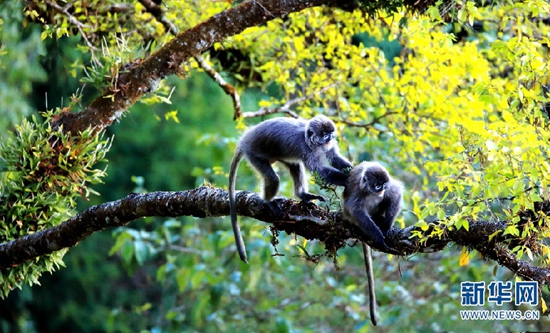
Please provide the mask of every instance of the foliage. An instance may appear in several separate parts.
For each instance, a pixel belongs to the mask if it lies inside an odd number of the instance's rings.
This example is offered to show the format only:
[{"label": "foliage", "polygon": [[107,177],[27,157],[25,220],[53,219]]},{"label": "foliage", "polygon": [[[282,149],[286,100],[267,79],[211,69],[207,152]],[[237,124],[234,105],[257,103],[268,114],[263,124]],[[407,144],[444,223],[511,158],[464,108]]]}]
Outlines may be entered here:
[{"label": "foliage", "polygon": [[[517,212],[535,208],[533,203],[543,201],[550,176],[547,162],[549,133],[547,108],[548,98],[544,89],[548,84],[547,39],[550,28],[541,21],[550,11],[548,2],[536,1],[524,5],[512,4],[490,7],[476,7],[471,3],[457,14],[461,20],[472,23],[480,21],[484,29],[479,33],[457,23],[445,23],[436,9],[428,10],[429,15],[411,19],[399,13],[368,20],[358,11],[350,12],[315,8],[306,13],[292,14],[289,20],[275,20],[227,40],[219,48],[245,50],[245,54],[254,54],[255,71],[261,75],[263,82],[276,83],[280,93],[260,105],[269,106],[280,104],[294,96],[315,96],[297,108],[301,114],[312,115],[320,110],[334,110],[343,123],[359,129],[351,132],[365,137],[372,157],[380,159],[396,170],[400,164],[409,172],[402,175],[408,178],[424,177],[421,191],[411,191],[415,201],[412,211],[420,225],[427,226],[427,222],[436,218],[455,228],[468,228],[469,221],[484,220],[506,220],[511,224],[507,232],[518,235],[526,242],[546,238],[549,224],[545,216],[537,215],[535,221],[521,221]],[[354,44],[354,36],[367,34],[379,41],[397,41],[401,46],[401,56],[389,60],[377,45]],[[461,40],[449,33],[450,29],[470,36]],[[360,155],[362,150],[354,151],[359,144],[354,143],[350,148],[352,155]],[[543,245],[544,261],[550,263],[547,247]],[[518,254],[530,251],[527,247],[517,247]],[[437,237],[437,228],[432,235],[417,235],[421,240],[427,236]],[[441,196],[433,198],[433,191],[441,192]]]},{"label": "foliage", "polygon": [[[193,327],[202,331],[227,331],[272,330],[273,326],[283,329],[286,325],[302,327],[316,327],[324,331],[335,325],[343,329],[352,330],[355,325],[366,326],[368,322],[363,316],[365,298],[362,293],[357,293],[364,281],[359,252],[354,249],[345,251],[339,257],[342,262],[352,261],[359,269],[336,272],[331,261],[322,261],[317,264],[304,265],[298,250],[285,246],[279,249],[287,256],[274,257],[269,245],[260,239],[248,240],[247,244],[254,254],[248,266],[239,262],[232,251],[233,235],[222,228],[219,222],[210,223],[210,227],[199,227],[195,220],[185,219],[184,223],[173,220],[167,220],[152,231],[147,231],[125,228],[117,231],[118,237],[113,250],[120,251],[125,266],[133,270],[152,261],[162,262],[155,274],[149,277],[162,283],[164,294],[173,296],[163,300],[163,307],[148,308],[166,321],[157,330],[176,330],[180,327]],[[317,243],[304,244],[310,253],[323,252],[322,247]],[[267,231],[265,227],[255,227],[248,235],[258,236]],[[282,237],[283,244],[288,243],[288,237]],[[239,271],[234,270],[235,265],[240,267]]]},{"label": "foliage", "polygon": [[[397,224],[415,224],[427,228],[434,219],[451,227],[468,229],[472,221],[506,221],[517,254],[544,266],[549,264],[548,249],[542,240],[548,235],[548,219],[538,211],[526,213],[548,198],[548,44],[550,7],[545,0],[519,2],[462,2],[451,13],[432,6],[424,15],[412,16],[389,0],[390,9],[366,16],[363,12],[317,7],[250,29],[219,44],[203,55],[239,88],[246,110],[260,107],[277,107],[297,97],[308,97],[292,110],[306,118],[321,111],[338,122],[342,150],[355,160],[381,160],[395,177],[407,183],[406,209]],[[74,251],[71,264],[73,285],[86,285],[88,306],[70,299],[59,303],[73,305],[63,313],[68,317],[110,318],[105,322],[88,330],[137,331],[290,331],[369,331],[361,256],[354,246],[338,251],[339,271],[333,266],[333,258],[325,258],[315,264],[304,259],[301,249],[314,256],[326,253],[319,243],[282,235],[274,251],[268,231],[256,221],[243,220],[247,244],[253,256],[247,267],[234,257],[231,229],[225,219],[181,219],[175,220],[149,220],[116,230],[109,264],[95,258],[105,271],[105,276],[74,273],[95,266],[81,246]],[[172,90],[165,84],[160,94],[152,95],[109,131],[117,134],[108,183],[100,191],[113,200],[132,190],[131,177],[143,177],[147,190],[189,188],[206,180],[223,187],[235,137],[227,105],[227,114],[221,115],[207,103],[220,104],[220,97],[195,74],[199,65],[190,63],[187,83]],[[401,259],[374,255],[382,331],[494,331],[492,322],[465,322],[458,319],[460,281],[513,280],[514,275],[482,261],[461,246],[437,253]],[[82,81],[104,90],[127,65],[140,61],[169,39],[165,26],[138,1],[119,2],[97,1],[67,3],[67,12],[56,10],[39,0],[26,7],[27,23],[40,22],[43,41],[78,34],[82,39],[79,48],[93,58]],[[235,4],[223,1],[165,1],[165,17],[182,31]],[[69,185],[69,192],[50,224],[69,215],[82,178]],[[498,323],[500,331],[542,330],[547,321]],[[38,188],[18,195],[23,199],[56,200],[56,194],[43,195]],[[252,190],[256,180],[242,169],[238,187]],[[0,57],[4,67],[16,53],[3,35],[3,49],[8,53]],[[47,125],[22,125],[35,130],[37,138],[48,141]],[[37,31],[25,39],[14,33],[17,48],[36,40]],[[132,277],[126,281],[105,265],[119,265]],[[292,186],[284,175],[281,194],[292,197]],[[432,228],[433,234],[415,234],[418,241],[440,236],[441,230]],[[32,230],[45,226],[26,219],[23,224]],[[134,295],[116,293],[122,284],[126,292],[134,287]],[[39,80],[41,71],[35,70],[28,80]],[[167,102],[170,95],[173,105],[153,106],[155,102]],[[106,287],[116,296],[106,301]],[[180,125],[162,117],[173,119],[175,109]],[[16,236],[25,230],[12,224]],[[25,155],[13,151],[12,161]],[[7,80],[11,90],[18,80]],[[3,34],[10,24],[2,23]]]},{"label": "foliage", "polygon": [[32,91],[32,83],[46,80],[46,73],[37,60],[39,56],[45,54],[44,46],[40,41],[40,29],[36,27],[28,32],[28,36],[23,36],[20,32],[20,25],[23,18],[20,3],[13,1],[7,1],[0,4],[0,116],[0,132],[3,137],[9,125],[20,122],[23,116],[31,114],[32,106],[27,99]]},{"label": "foliage", "polygon": [[[77,197],[86,198],[92,191],[87,184],[97,184],[105,174],[104,170],[92,169],[93,165],[103,160],[109,146],[108,140],[103,140],[90,129],[76,137],[63,133],[62,129],[53,130],[48,123],[55,113],[45,114],[47,122],[38,124],[36,117],[32,117],[32,122],[25,120],[20,126],[16,126],[16,131],[0,143],[0,159],[2,176],[0,186],[2,202],[0,210],[1,227],[0,232],[0,241],[5,242],[55,226],[71,216]],[[66,250],[42,257],[34,262],[28,262],[8,270],[2,271],[0,278],[0,297],[4,298],[10,290],[16,287],[21,288],[23,283],[38,284],[37,278],[44,272],[50,272],[63,264],[62,258]]]},{"label": "foliage", "polygon": [[[142,181],[141,187],[145,190],[181,190],[200,185],[205,181],[216,183],[225,182],[225,173],[216,171],[216,165],[222,164],[229,158],[228,145],[235,134],[235,130],[226,120],[232,113],[230,100],[205,74],[195,73],[187,79],[168,78],[163,86],[174,91],[170,103],[159,104],[158,95],[150,95],[147,102],[136,104],[124,121],[109,128],[106,133],[115,137],[109,153],[110,165],[125,166],[120,168],[110,168],[104,184],[99,185],[95,188],[103,196],[91,198],[92,204],[118,199],[137,189],[132,177],[141,177]],[[206,116],[199,112],[189,112],[194,109],[201,110],[211,110],[220,116],[216,117]],[[210,97],[206,100],[203,95],[191,93],[196,90],[199,90]],[[217,101],[215,106],[210,104],[211,99]],[[177,121],[172,119],[175,111]]]}]

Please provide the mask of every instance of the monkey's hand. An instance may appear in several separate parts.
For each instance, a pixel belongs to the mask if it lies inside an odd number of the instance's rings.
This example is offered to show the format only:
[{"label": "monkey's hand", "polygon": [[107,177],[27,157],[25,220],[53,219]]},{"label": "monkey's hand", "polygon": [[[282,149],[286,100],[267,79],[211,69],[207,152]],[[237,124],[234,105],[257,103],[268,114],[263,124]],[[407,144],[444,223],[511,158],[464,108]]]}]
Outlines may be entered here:
[{"label": "monkey's hand", "polygon": [[350,221],[358,228],[356,230],[366,239],[370,239],[371,241],[369,245],[373,248],[387,253],[399,255],[399,251],[393,248],[389,247],[385,241],[385,236],[384,234],[372,219],[360,206],[355,205],[349,206],[348,215],[351,215]]},{"label": "monkey's hand", "polygon": [[351,172],[351,171],[353,168],[353,166],[349,166],[351,167],[347,167],[340,170],[346,175],[349,176]]},{"label": "monkey's hand", "polygon": [[360,227],[361,232],[367,239],[371,239],[372,240],[372,244],[371,248],[379,250],[390,254],[399,255],[400,253],[398,250],[387,245],[384,238],[385,238],[381,233],[379,234],[375,232],[370,231],[366,231],[366,230]]}]

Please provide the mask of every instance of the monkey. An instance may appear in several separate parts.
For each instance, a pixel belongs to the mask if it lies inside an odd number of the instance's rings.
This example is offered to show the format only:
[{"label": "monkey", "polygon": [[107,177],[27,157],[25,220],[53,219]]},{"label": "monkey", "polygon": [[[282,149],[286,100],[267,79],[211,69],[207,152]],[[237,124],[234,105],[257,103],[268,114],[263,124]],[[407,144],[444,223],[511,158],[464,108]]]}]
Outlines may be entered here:
[{"label": "monkey", "polygon": [[374,241],[375,247],[384,250],[394,252],[385,242],[385,238],[389,230],[393,225],[395,219],[401,208],[401,202],[403,190],[403,185],[400,181],[394,180],[380,163],[376,162],[361,162],[354,167],[351,171],[343,193],[343,201],[344,215],[359,228],[363,234]]},{"label": "monkey", "polygon": [[[373,240],[376,247],[391,253],[397,253],[385,243],[385,238],[389,230],[393,226],[395,218],[400,211],[403,189],[403,184],[399,181],[393,179],[382,165],[377,162],[361,162],[352,169],[343,193],[343,205],[344,215],[357,226],[364,235]],[[376,327],[376,302],[372,264],[371,248],[362,242],[369,294],[369,304],[371,321]]]},{"label": "monkey", "polygon": [[239,164],[244,157],[248,162],[263,178],[263,199],[268,202],[273,209],[278,210],[274,198],[278,194],[280,180],[270,164],[278,161],[288,169],[293,180],[295,195],[304,202],[308,202],[312,200],[326,200],[322,196],[309,193],[305,170],[312,172],[317,172],[326,183],[344,187],[347,182],[348,174],[342,170],[353,167],[351,163],[339,153],[338,147],[335,143],[336,131],[335,124],[327,117],[323,115],[318,115],[309,120],[286,118],[274,118],[260,123],[248,129],[238,141],[230,167],[229,176],[229,195],[231,220],[238,253],[242,261],[247,262],[247,258],[244,243],[237,220],[235,197],[235,191],[236,175]]}]

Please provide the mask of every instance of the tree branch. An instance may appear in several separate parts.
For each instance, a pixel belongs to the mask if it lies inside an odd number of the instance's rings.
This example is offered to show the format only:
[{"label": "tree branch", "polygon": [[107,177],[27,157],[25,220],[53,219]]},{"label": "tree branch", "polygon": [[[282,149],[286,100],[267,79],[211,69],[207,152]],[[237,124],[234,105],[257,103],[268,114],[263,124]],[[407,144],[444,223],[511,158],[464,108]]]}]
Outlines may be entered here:
[{"label": "tree branch", "polygon": [[321,89],[308,95],[292,99],[288,101],[284,104],[280,106],[274,108],[262,107],[259,110],[246,112],[242,114],[242,118],[247,118],[258,117],[278,113],[284,113],[294,118],[299,118],[298,114],[297,114],[290,109],[291,106],[298,104],[315,96],[323,93],[327,90],[337,85],[337,82]]},{"label": "tree branch", "polygon": [[195,55],[195,59],[201,68],[222,88],[226,94],[230,95],[233,101],[234,109],[234,121],[241,116],[241,106],[240,97],[235,87],[230,84],[224,80],[220,74],[213,69],[201,55]]},{"label": "tree branch", "polygon": [[99,131],[110,125],[121,117],[126,110],[145,94],[155,90],[159,82],[168,75],[177,73],[181,65],[188,61],[192,56],[199,55],[214,44],[243,31],[249,27],[261,25],[276,18],[284,17],[290,13],[321,5],[337,3],[333,0],[257,0],[246,1],[237,6],[224,11],[214,16],[192,28],[180,33],[173,39],[153,54],[143,61],[130,64],[125,71],[120,73],[114,87],[110,87],[103,95],[98,97],[85,109],[77,113],[63,113],[55,121],[53,127],[63,126],[64,130],[76,134],[90,127]]},{"label": "tree branch", "polygon": [[[234,106],[234,120],[241,116],[241,108],[240,97],[234,86],[225,81],[221,75],[210,66],[206,60],[200,55],[196,54],[194,58],[202,69],[223,89],[225,93],[231,96]],[[163,24],[164,28],[173,35],[177,35],[179,32],[177,27],[170,21],[166,17],[160,6],[150,0],[139,0],[141,4],[145,7],[147,11],[153,15],[159,22]]]},{"label": "tree branch", "polygon": [[[73,246],[93,233],[110,227],[121,226],[140,218],[151,216],[170,217],[188,216],[201,217],[220,217],[229,215],[228,192],[219,188],[203,186],[192,190],[173,192],[156,192],[145,194],[131,194],[122,199],[91,207],[59,225],[50,229],[28,235],[7,243],[0,244],[0,269],[4,270],[40,256]],[[328,250],[335,251],[347,245],[348,239],[358,239],[372,245],[369,239],[362,237],[358,229],[346,220],[341,212],[331,211],[321,208],[312,203],[304,203],[289,199],[281,200],[279,213],[271,209],[256,193],[243,191],[236,194],[237,211],[239,215],[246,216],[272,224],[278,230],[296,234],[308,239],[316,239],[322,241]],[[389,246],[397,250],[400,255],[409,255],[416,252],[432,252],[441,250],[450,242],[474,248],[487,258],[493,260],[506,267],[525,279],[538,281],[542,284],[550,285],[550,269],[537,267],[526,261],[518,259],[505,245],[506,238],[500,237],[496,242],[495,238],[489,243],[489,236],[506,228],[506,224],[481,221],[471,223],[469,231],[452,229],[447,229],[442,238],[430,239],[422,245],[410,236],[421,229],[413,226],[403,229],[392,229],[385,240]]]},{"label": "tree branch", "polygon": [[170,21],[166,17],[161,7],[151,0],[138,0],[152,16],[153,15],[157,21],[158,21],[164,26],[165,30],[173,35],[177,35],[179,33],[179,29]]}]

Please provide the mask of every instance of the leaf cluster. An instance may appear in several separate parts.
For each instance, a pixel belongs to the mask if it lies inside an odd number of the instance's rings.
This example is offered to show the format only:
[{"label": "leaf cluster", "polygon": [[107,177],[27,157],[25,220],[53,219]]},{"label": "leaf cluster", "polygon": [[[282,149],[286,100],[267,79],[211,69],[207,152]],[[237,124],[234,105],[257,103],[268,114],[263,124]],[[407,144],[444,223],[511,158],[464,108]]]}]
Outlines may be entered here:
[{"label": "leaf cluster", "polygon": [[[0,169],[1,173],[0,194],[0,242],[5,242],[55,226],[72,215],[77,198],[86,198],[92,191],[87,184],[98,184],[105,175],[105,170],[92,168],[97,163],[103,160],[110,146],[110,140],[104,140],[90,129],[75,137],[63,132],[62,128],[54,129],[48,123],[55,116],[53,112],[45,113],[46,122],[40,124],[34,116],[32,121],[25,120],[0,143]],[[37,279],[43,272],[50,271],[63,264],[61,260],[66,251],[61,251],[4,271],[0,272],[0,297],[5,297],[10,290],[25,283],[34,284],[38,283]]]}]

